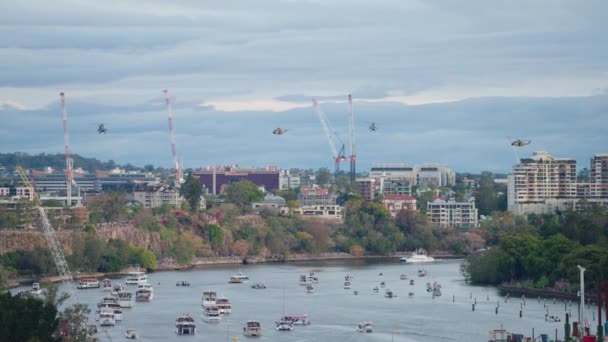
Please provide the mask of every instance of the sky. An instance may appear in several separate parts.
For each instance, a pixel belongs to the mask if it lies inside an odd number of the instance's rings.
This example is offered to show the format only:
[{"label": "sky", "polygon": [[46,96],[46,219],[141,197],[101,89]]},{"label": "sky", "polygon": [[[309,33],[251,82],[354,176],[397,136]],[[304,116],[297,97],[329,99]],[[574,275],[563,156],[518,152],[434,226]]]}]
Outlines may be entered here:
[{"label": "sky", "polygon": [[[517,159],[542,149],[557,157],[577,158],[579,168],[587,166],[593,153],[608,153],[608,21],[608,2],[602,0],[576,1],[547,0],[527,1],[344,0],[168,1],[143,0],[121,1],[5,1],[0,3],[0,152],[61,153],[64,149],[59,92],[65,92],[71,151],[80,155],[136,165],[152,164],[169,168],[173,163],[162,89],[168,89],[172,100],[177,152],[185,167],[225,164],[333,169],[332,152],[310,100],[315,96],[335,129],[338,149],[344,143],[349,156],[347,95],[352,93],[358,170],[364,171],[378,163],[445,164],[460,172],[509,172]],[[514,150],[508,139],[532,139],[532,144]],[[103,122],[109,133],[98,135],[96,126]],[[271,134],[277,126],[289,130],[281,136]],[[376,133],[367,128],[374,121]]]}]

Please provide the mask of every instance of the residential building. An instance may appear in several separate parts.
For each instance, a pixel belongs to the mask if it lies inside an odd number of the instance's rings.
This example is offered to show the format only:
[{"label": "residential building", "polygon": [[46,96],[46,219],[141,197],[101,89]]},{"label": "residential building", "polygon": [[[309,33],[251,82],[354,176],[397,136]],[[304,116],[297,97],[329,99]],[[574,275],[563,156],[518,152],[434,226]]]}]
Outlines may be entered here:
[{"label": "residential building", "polygon": [[19,199],[20,198],[26,198],[30,200],[34,199],[33,198],[33,195],[28,187],[0,187],[0,197],[7,197]]},{"label": "residential building", "polygon": [[336,204],[331,205],[309,205],[303,206],[296,208],[291,208],[291,213],[307,217],[312,217],[328,219],[343,219],[343,214],[344,208]]},{"label": "residential building", "polygon": [[395,217],[401,210],[407,210],[416,211],[416,198],[408,195],[389,194],[384,196],[381,202],[386,209],[390,212],[391,216]]},{"label": "residential building", "polygon": [[436,164],[427,164],[429,165],[416,166],[416,185],[423,185],[440,187],[453,186],[456,181],[456,177],[455,172],[448,167]]},{"label": "residential building", "polygon": [[518,215],[532,213],[540,214],[566,210],[580,210],[591,205],[608,205],[608,154],[595,154],[591,159],[590,182],[577,182],[576,160],[568,158],[556,158],[543,151],[533,153],[533,158],[522,158],[519,163],[513,167],[513,174],[509,176],[508,189],[508,210]]},{"label": "residential building", "polygon": [[365,201],[373,201],[376,194],[380,192],[381,182],[375,179],[370,177],[371,178],[360,178],[355,180],[359,193]]},{"label": "residential building", "polygon": [[268,191],[280,189],[280,174],[277,166],[268,166],[264,168],[241,168],[234,166],[209,166],[203,169],[192,172],[194,176],[200,179],[207,192],[214,194],[218,194],[222,188],[234,182],[242,180],[246,180],[263,187]]},{"label": "residential building", "polygon": [[292,175],[289,170],[281,170],[280,172],[280,176],[279,180],[280,186],[278,187],[282,190],[287,190],[296,189],[300,188],[301,182],[299,175]]},{"label": "residential building", "polygon": [[471,198],[465,202],[457,202],[452,200],[448,201],[441,197],[436,197],[432,201],[427,203],[427,216],[430,222],[441,227],[447,227],[470,228],[478,226],[478,210],[475,206],[475,199]]},{"label": "residential building", "polygon": [[266,194],[263,201],[260,202],[256,202],[252,203],[252,207],[257,210],[260,210],[266,208],[266,209],[277,210],[277,212],[281,208],[286,206],[286,201],[283,197],[272,195],[274,194]]},{"label": "residential building", "polygon": [[337,195],[330,193],[327,189],[319,188],[303,188],[300,193],[298,199],[302,206],[328,205],[332,205],[336,204],[337,199]]},{"label": "residential building", "polygon": [[166,204],[172,205],[179,208],[184,200],[177,189],[161,184],[144,184],[136,187],[135,191],[133,193],[134,200],[146,208],[156,208]]}]

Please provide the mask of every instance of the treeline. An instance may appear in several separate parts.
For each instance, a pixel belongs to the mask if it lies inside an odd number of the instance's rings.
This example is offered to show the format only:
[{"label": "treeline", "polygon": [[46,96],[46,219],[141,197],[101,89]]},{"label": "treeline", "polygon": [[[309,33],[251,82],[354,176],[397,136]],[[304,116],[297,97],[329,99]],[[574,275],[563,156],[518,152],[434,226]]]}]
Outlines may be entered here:
[{"label": "treeline", "polygon": [[594,280],[608,278],[606,271],[608,264],[608,209],[604,207],[592,207],[583,212],[570,212],[540,215],[531,214],[526,217],[514,217],[509,213],[494,214],[493,220],[482,225],[482,231],[490,246],[486,254],[470,256],[463,266],[463,271],[473,284],[497,284],[508,281],[529,281],[535,287],[548,286],[561,279],[567,279],[573,282],[577,282],[579,272],[576,266],[581,265],[587,269],[585,276],[591,285]]},{"label": "treeline", "polygon": [[[12,171],[19,165],[27,169],[32,169],[41,170],[46,167],[51,167],[56,170],[65,170],[65,154],[52,154],[40,153],[35,155],[31,155],[27,153],[19,152],[14,153],[0,153],[0,166],[6,167],[7,171]],[[110,170],[119,167],[130,171],[141,170],[145,168],[154,170],[154,166],[148,165],[143,168],[134,166],[129,163],[125,165],[120,165],[111,160],[105,162],[92,158],[83,157],[77,154],[70,155],[74,160],[74,167],[81,168],[90,172],[97,170]]]}]

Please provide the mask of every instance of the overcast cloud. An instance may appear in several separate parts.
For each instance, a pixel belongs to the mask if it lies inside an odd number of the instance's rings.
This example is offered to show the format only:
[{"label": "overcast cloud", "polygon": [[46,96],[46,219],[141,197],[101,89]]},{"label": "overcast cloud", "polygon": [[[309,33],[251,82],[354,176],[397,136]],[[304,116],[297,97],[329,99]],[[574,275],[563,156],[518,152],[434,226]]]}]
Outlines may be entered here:
[{"label": "overcast cloud", "polygon": [[[608,46],[604,43],[608,32],[607,1],[485,1],[315,0],[303,1],[123,1],[2,2],[0,8],[0,152],[62,152],[63,142],[58,92],[67,92],[72,152],[105,160],[167,166],[172,162],[161,90],[168,88],[173,97],[177,148],[187,168],[216,163],[292,167],[332,167],[330,151],[309,101],[315,95],[347,143],[346,94],[354,94],[359,170],[376,163],[445,163],[460,171],[508,171],[515,160],[506,136],[533,139],[533,144],[519,153],[543,149],[559,157],[575,157],[584,167],[593,153],[608,152]],[[96,124],[104,122],[111,132],[97,136]],[[270,134],[278,125],[291,130],[281,137]],[[377,122],[378,133],[368,132],[367,124]]]}]

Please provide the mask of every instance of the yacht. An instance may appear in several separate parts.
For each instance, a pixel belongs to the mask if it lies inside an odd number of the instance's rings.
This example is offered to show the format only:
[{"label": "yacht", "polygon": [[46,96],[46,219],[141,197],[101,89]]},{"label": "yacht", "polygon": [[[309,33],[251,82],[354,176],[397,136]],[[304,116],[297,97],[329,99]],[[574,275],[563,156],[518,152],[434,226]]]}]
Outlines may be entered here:
[{"label": "yacht", "polygon": [[423,249],[419,249],[417,250],[410,254],[412,255],[403,258],[405,263],[424,263],[433,262],[436,260],[432,257],[430,257],[426,255],[426,251]]},{"label": "yacht", "polygon": [[351,284],[350,281],[345,281],[344,284],[344,289],[349,289],[351,288]]},{"label": "yacht", "polygon": [[148,279],[146,273],[138,270],[137,271],[133,271],[128,273],[125,283],[128,285],[136,285],[143,284],[147,283]]},{"label": "yacht", "polygon": [[114,326],[116,322],[115,318],[114,311],[110,309],[105,309],[100,312],[99,316],[99,320],[100,326]]},{"label": "yacht", "polygon": [[215,305],[210,305],[203,308],[202,315],[202,317],[203,321],[211,323],[215,323],[220,322],[221,318],[221,315],[219,307],[217,304],[213,304]]},{"label": "yacht", "polygon": [[216,303],[219,309],[220,314],[230,314],[231,312],[231,304],[228,298],[226,297],[221,296],[216,299]]},{"label": "yacht", "polygon": [[196,330],[195,322],[191,315],[187,314],[183,314],[182,316],[177,318],[176,323],[176,333],[179,335],[194,335]]},{"label": "yacht", "polygon": [[153,298],[153,292],[151,289],[141,288],[136,291],[135,296],[135,301],[140,302],[150,302]]},{"label": "yacht", "polygon": [[42,293],[42,290],[39,283],[33,283],[32,286],[32,290],[30,292],[34,295],[38,295]]},{"label": "yacht", "polygon": [[112,291],[112,282],[110,279],[106,278],[101,281],[101,288],[105,291]]},{"label": "yacht", "polygon": [[130,308],[133,306],[132,297],[132,293],[128,292],[120,292],[117,294],[118,298],[118,304],[119,304],[121,308]]},{"label": "yacht", "polygon": [[202,306],[204,307],[217,304],[216,303],[217,296],[216,292],[212,291],[204,291],[202,295]]},{"label": "yacht", "polygon": [[310,325],[311,323],[306,314],[301,316],[283,316],[278,322],[282,321],[291,322],[293,326],[294,325]]},{"label": "yacht", "polygon": [[252,320],[248,320],[250,321],[247,321],[245,327],[243,327],[243,333],[245,336],[252,337],[257,337],[261,336],[261,326],[259,321]]},{"label": "yacht", "polygon": [[237,273],[239,274],[233,276],[229,279],[229,283],[246,283],[249,281],[249,277],[245,275],[241,272]]},{"label": "yacht", "polygon": [[99,288],[100,286],[100,282],[96,279],[92,278],[88,278],[86,279],[82,279],[78,281],[77,288],[80,289]]},{"label": "yacht", "polygon": [[510,332],[504,329],[496,329],[489,332],[489,342],[504,342],[511,341],[512,336]]},{"label": "yacht", "polygon": [[113,286],[111,293],[113,295],[117,295],[119,293],[124,291],[125,289],[121,284],[117,284]]},{"label": "yacht", "polygon": [[373,331],[373,326],[372,322],[369,322],[365,321],[363,322],[358,324],[357,327],[357,332],[370,333],[374,332]]},{"label": "yacht", "polygon": [[277,331],[289,331],[293,330],[293,323],[289,321],[281,320],[275,322]]}]

